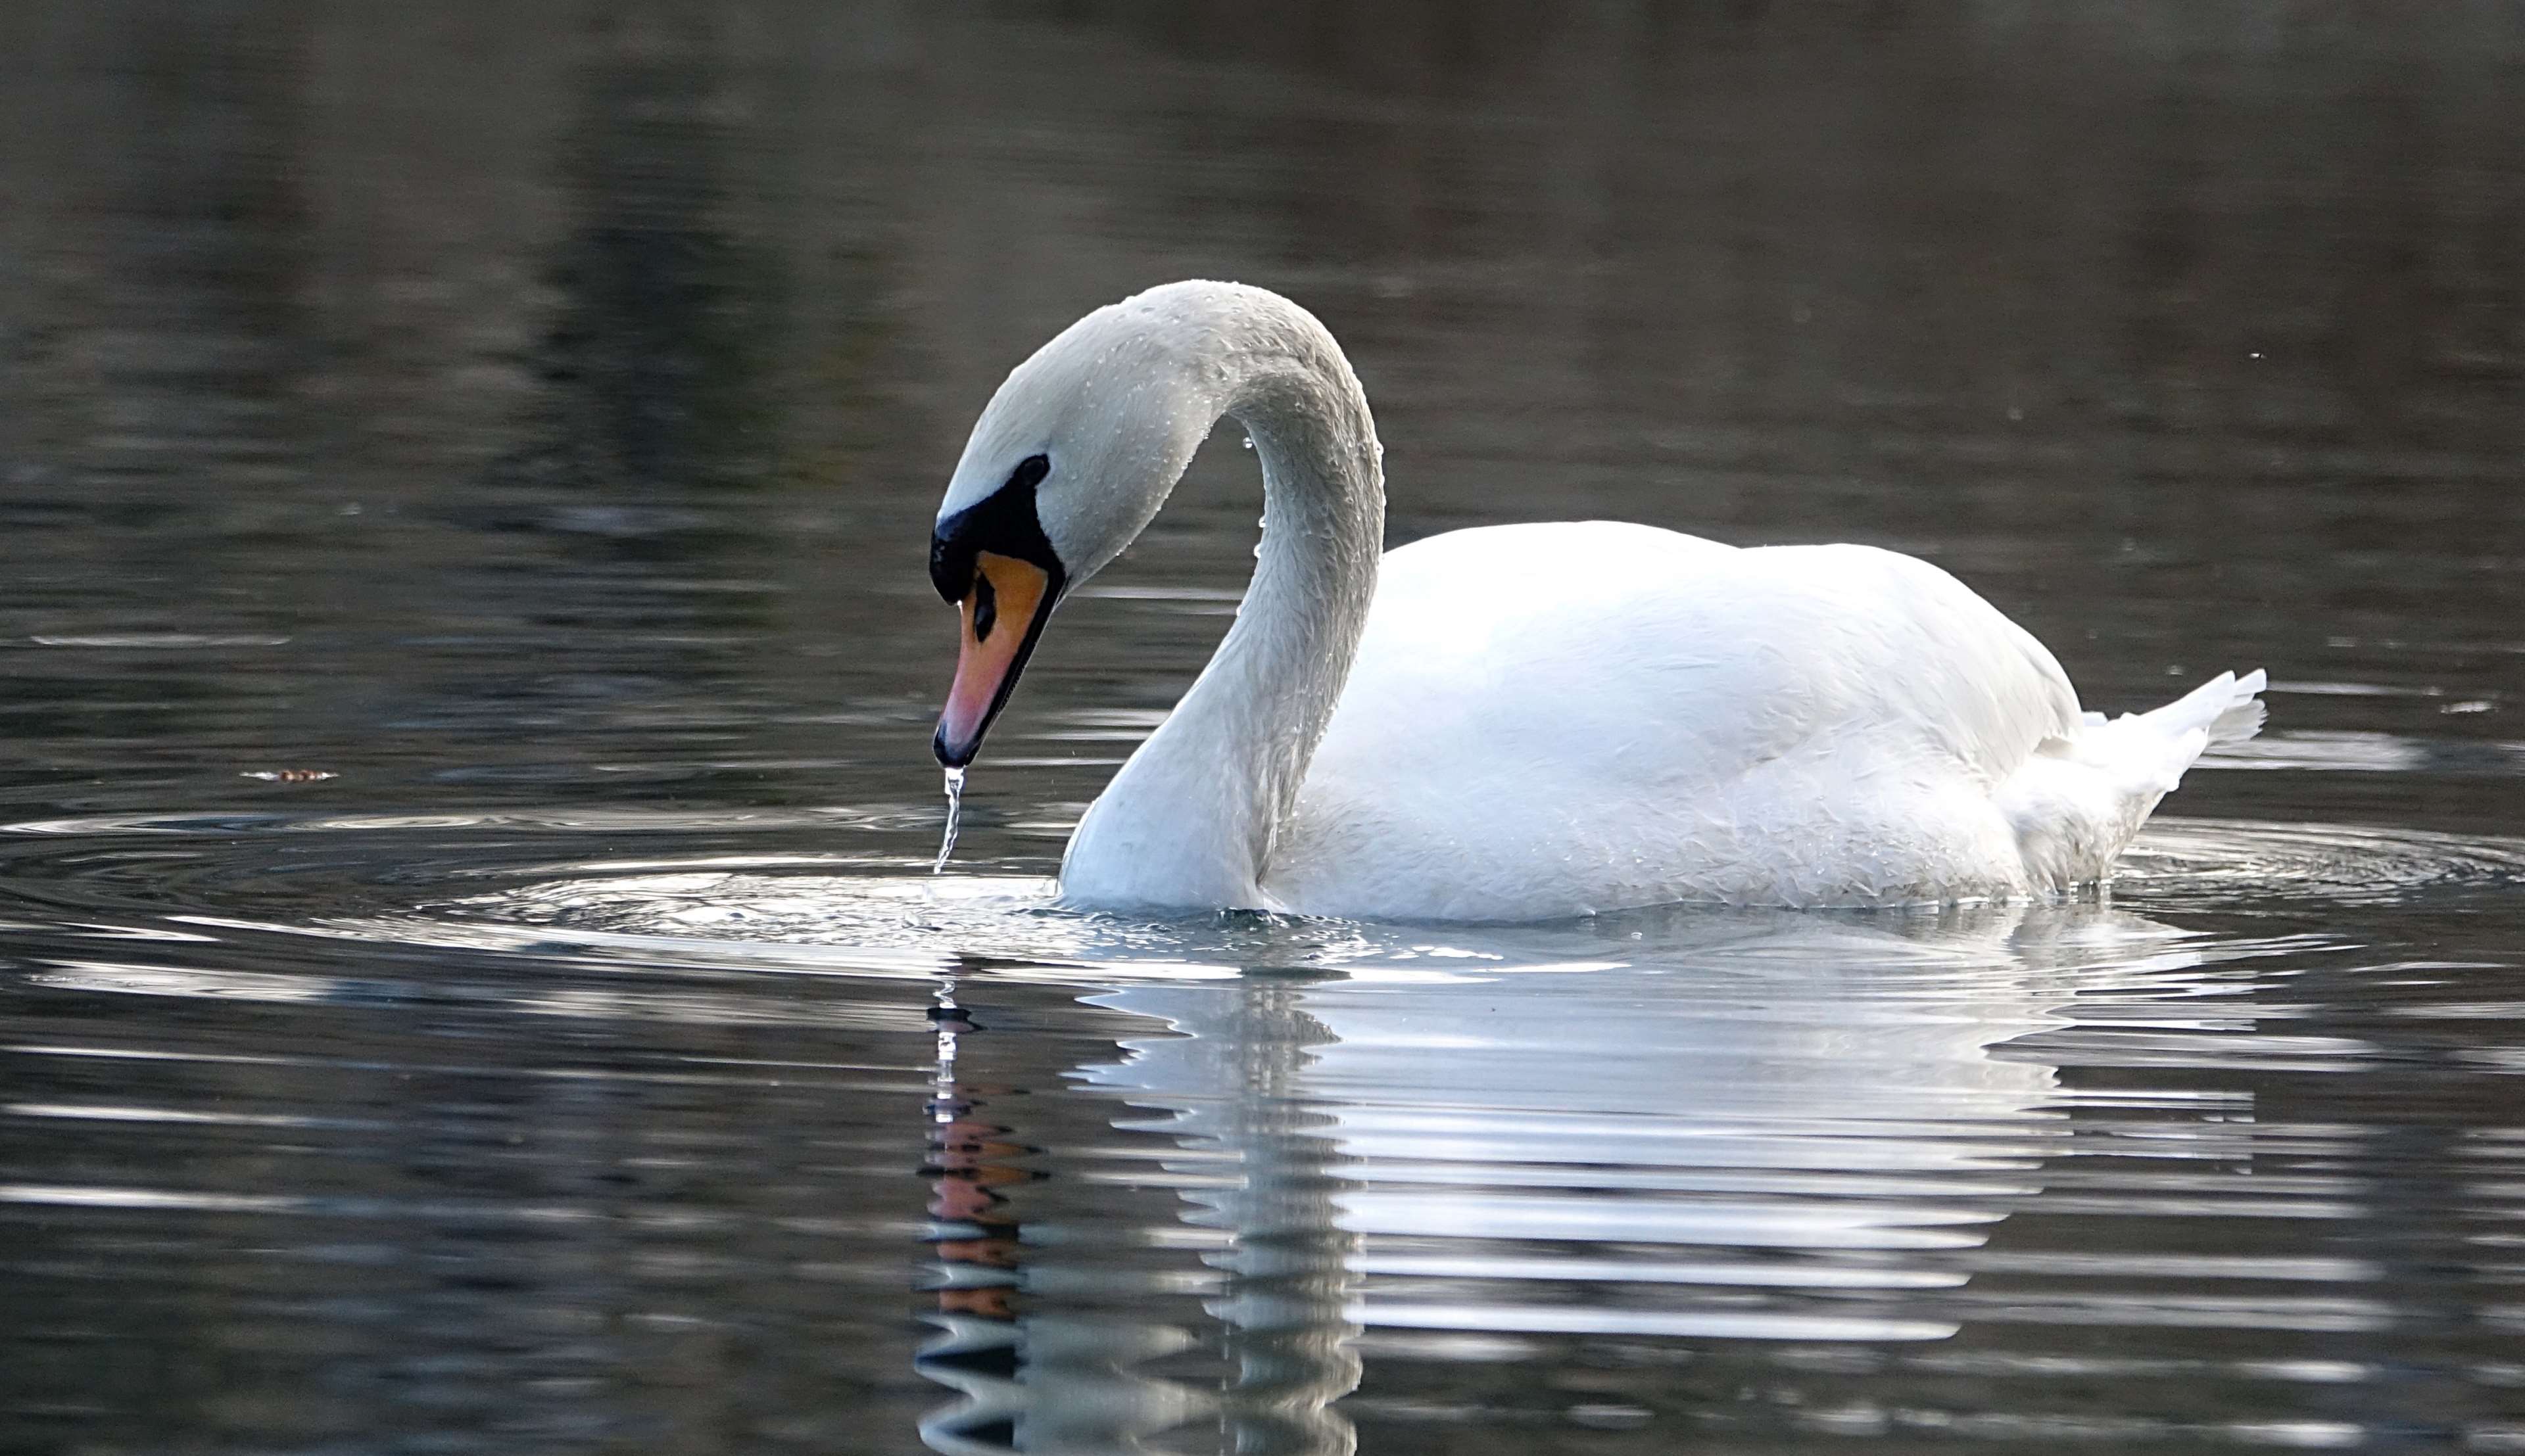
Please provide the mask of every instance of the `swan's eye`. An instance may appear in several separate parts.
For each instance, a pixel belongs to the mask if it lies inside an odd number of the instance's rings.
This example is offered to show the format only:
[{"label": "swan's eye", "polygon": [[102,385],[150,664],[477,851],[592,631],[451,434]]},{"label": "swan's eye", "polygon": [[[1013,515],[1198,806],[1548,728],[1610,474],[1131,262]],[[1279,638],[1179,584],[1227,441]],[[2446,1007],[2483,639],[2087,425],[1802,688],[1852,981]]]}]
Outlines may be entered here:
[{"label": "swan's eye", "polygon": [[[1039,521],[1035,488],[1048,477],[1052,466],[1047,454],[1036,454],[1016,462],[1004,485],[970,507],[941,518],[933,532],[928,562],[930,579],[942,600],[952,606],[963,604],[972,595],[979,556],[988,553],[1027,563],[1053,575],[1055,596],[1065,573]],[[987,607],[975,625],[986,634],[992,619]],[[1009,589],[1006,581],[996,584],[1004,595]]]},{"label": "swan's eye", "polygon": [[973,582],[972,633],[976,643],[985,642],[990,635],[996,622],[996,592],[987,574],[976,573]]}]

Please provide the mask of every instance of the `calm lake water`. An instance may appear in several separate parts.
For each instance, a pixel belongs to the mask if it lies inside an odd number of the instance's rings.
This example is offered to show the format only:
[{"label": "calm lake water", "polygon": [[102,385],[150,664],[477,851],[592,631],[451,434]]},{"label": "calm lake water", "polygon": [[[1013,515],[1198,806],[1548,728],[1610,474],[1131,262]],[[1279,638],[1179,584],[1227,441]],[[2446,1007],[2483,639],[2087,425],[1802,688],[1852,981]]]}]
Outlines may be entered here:
[{"label": "calm lake water", "polygon": [[[0,1448],[37,1452],[1540,1452],[2336,1449],[2525,1451],[2525,19],[2484,4],[2360,26],[2323,7],[2234,3],[1593,8],[1542,23],[1501,7],[115,4],[0,9]],[[2224,667],[2270,669],[2270,731],[2198,769],[2101,901],[1928,914],[1643,912],[1522,929],[1072,916],[1045,903],[1067,826],[1205,660],[1250,570],[1258,486],[1229,430],[1136,552],[1064,611],[971,782],[964,848],[931,879],[943,805],[926,744],[955,631],[923,576],[928,520],[969,420],[1010,364],[1087,307],[1197,273],[1278,286],[1349,344],[1388,444],[1395,542],[1472,522],[1614,514],[1748,543],[1854,538],[1938,560],[2053,644],[2095,708],[2151,706]]]}]

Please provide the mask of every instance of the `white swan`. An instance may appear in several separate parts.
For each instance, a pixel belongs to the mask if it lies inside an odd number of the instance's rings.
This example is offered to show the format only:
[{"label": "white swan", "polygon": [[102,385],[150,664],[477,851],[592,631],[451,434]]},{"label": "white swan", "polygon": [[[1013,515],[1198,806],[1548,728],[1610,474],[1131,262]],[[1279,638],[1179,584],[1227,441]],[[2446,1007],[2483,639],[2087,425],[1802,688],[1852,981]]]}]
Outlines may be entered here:
[{"label": "white swan", "polygon": [[1684,899],[1805,906],[2046,894],[2102,878],[2159,799],[2209,744],[2247,738],[2260,725],[2262,674],[2222,675],[2170,705],[2110,722],[2088,713],[2046,648],[1943,570],[1903,555],[1852,545],[1737,549],[1636,523],[1580,522],[1461,529],[1382,554],[1382,456],[1362,389],[1327,329],[1291,301],[1251,286],[1194,280],[1155,288],[1082,317],[1012,371],[976,423],[942,505],[930,555],[934,584],[963,613],[962,654],[934,745],[943,764],[968,763],[1064,593],[1103,567],[1145,528],[1216,420],[1232,416],[1252,439],[1263,470],[1266,524],[1239,618],[1176,709],[1125,763],[1074,831],[1062,870],[1064,899],[1086,907],[1258,908],[1370,918],[1519,921]]}]

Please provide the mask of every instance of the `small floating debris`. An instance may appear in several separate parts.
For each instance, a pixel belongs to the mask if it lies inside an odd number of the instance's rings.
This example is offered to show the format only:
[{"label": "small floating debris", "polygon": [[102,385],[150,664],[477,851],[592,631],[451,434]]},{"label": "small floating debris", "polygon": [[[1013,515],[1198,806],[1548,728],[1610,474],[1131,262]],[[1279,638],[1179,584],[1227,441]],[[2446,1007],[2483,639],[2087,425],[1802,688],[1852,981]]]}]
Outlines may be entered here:
[{"label": "small floating debris", "polygon": [[339,776],[337,772],[303,768],[285,768],[287,769],[242,771],[239,776],[262,781],[284,783],[308,783],[333,779]]}]

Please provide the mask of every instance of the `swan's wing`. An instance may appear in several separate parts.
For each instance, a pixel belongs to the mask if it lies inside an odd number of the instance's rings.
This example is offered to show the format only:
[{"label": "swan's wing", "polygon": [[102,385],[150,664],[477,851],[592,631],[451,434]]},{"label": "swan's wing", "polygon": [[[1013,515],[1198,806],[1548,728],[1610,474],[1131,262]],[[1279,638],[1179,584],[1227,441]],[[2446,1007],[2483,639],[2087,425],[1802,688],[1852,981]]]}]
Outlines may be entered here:
[{"label": "swan's wing", "polygon": [[2079,720],[2075,696],[2049,652],[1943,570],[1894,553],[1850,546],[1738,550],[1642,525],[1577,523],[1488,528],[1437,536],[1390,554],[1353,672],[1272,861],[1271,880],[1291,904],[1339,912],[1524,915],[1678,898],[1822,900],[1935,893],[1940,885],[2004,882],[2019,861],[1992,789]]},{"label": "swan's wing", "polygon": [[1375,762],[1558,772],[1582,759],[1643,791],[1709,784],[1825,739],[1948,759],[1990,784],[2005,779],[2045,740],[2069,733],[2080,720],[2075,693],[2048,650],[1946,572],[1910,557],[1855,545],[1740,550],[1644,525],[1586,522],[1482,528],[1436,536],[1390,554],[1355,669],[1324,746],[1333,769]]}]

